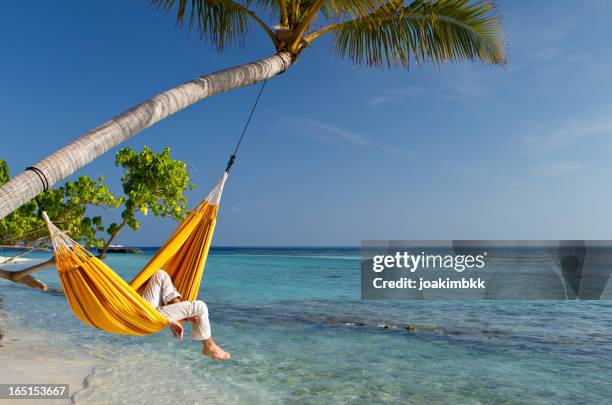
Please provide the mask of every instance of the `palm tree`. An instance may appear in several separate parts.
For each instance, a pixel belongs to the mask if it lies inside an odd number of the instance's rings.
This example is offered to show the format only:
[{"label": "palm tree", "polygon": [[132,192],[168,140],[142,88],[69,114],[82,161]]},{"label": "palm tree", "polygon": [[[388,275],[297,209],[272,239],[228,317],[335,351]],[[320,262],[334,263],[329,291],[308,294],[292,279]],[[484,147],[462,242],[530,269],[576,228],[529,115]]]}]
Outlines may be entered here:
[{"label": "palm tree", "polygon": [[[0,219],[44,191],[44,176],[50,186],[61,180],[135,134],[178,111],[207,97],[271,78],[287,70],[313,41],[325,36],[330,37],[332,46],[341,56],[349,58],[353,63],[377,67],[390,67],[396,65],[406,68],[425,63],[437,64],[479,60],[486,63],[502,65],[506,62],[502,28],[492,0],[416,0],[408,3],[403,0],[149,0],[152,4],[167,13],[176,12],[178,24],[186,24],[220,50],[244,40],[251,25],[261,28],[267,35],[274,46],[275,54],[263,59],[203,76],[162,93],[109,120],[34,165],[42,174],[28,169],[0,187]],[[263,16],[270,16],[279,24],[273,27],[267,24]]]}]

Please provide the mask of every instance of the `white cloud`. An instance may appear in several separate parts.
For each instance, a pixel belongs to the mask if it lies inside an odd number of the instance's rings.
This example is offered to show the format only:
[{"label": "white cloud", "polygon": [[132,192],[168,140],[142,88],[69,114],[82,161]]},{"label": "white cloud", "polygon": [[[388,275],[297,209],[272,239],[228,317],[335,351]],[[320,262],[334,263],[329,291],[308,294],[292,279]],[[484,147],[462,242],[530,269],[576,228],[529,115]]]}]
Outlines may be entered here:
[{"label": "white cloud", "polygon": [[396,102],[401,100],[401,99],[405,97],[404,95],[382,95],[372,98],[369,103],[371,107],[375,107],[383,104]]},{"label": "white cloud", "polygon": [[394,147],[379,145],[379,148],[384,151],[392,155],[393,155],[404,158],[411,158],[409,159],[415,158],[415,155],[413,151],[399,149],[395,147]]},{"label": "white cloud", "polygon": [[398,102],[410,96],[427,94],[432,92],[425,88],[418,86],[405,86],[401,88],[389,90],[379,95],[374,97],[368,102],[371,107],[376,107],[385,104]]},{"label": "white cloud", "polygon": [[[511,56],[508,71],[534,69],[542,74],[548,74],[552,71],[574,69],[576,64],[583,70],[597,69],[601,67],[606,68],[607,64],[602,63],[605,52],[600,51],[598,55],[585,51],[584,44],[576,45],[575,41],[571,40],[580,29],[584,29],[584,22],[575,16],[562,15],[546,16],[547,22],[545,25],[530,21],[529,23],[516,23],[507,27],[508,43],[511,47],[509,52]],[[565,15],[564,10],[559,11]]]},{"label": "white cloud", "polygon": [[[578,24],[578,17],[565,15],[551,15],[547,16],[539,16],[534,20],[523,21],[520,19],[505,24],[508,39],[508,43],[518,50],[525,49],[545,48],[558,43],[570,36]],[[541,24],[542,18],[547,18],[546,24]],[[558,11],[567,14],[563,9]],[[550,10],[554,13],[556,10]]]},{"label": "white cloud", "polygon": [[528,134],[524,135],[521,140],[522,150],[523,155],[530,157],[540,156],[544,153],[561,149],[572,145],[579,140],[587,137],[602,136],[608,136],[612,135],[612,114],[609,112],[605,112],[599,115],[566,121],[553,128],[531,129]]},{"label": "white cloud", "polygon": [[353,133],[341,128],[321,122],[321,121],[310,120],[310,123],[314,128],[322,130],[332,134],[341,139],[346,140],[353,143],[364,146],[368,145],[368,142],[361,136]]},{"label": "white cloud", "polygon": [[545,177],[549,178],[554,177],[568,176],[576,174],[580,172],[584,169],[586,165],[582,162],[578,161],[551,161],[537,166],[533,169],[533,173],[541,177]]},{"label": "white cloud", "polygon": [[392,146],[380,144],[372,141],[369,138],[346,129],[317,120],[308,119],[294,122],[293,124],[295,128],[291,133],[300,136],[315,140],[327,142],[339,141],[349,143],[361,147],[376,149],[403,158],[414,158],[414,154],[411,150],[406,150]]},{"label": "white cloud", "polygon": [[[539,34],[535,37],[540,39],[540,43],[556,43],[568,37],[577,24],[579,18],[572,16],[565,16],[557,20],[552,24],[549,23],[543,26],[538,26]],[[532,36],[531,40],[533,40]]]},{"label": "white cloud", "polygon": [[488,93],[485,86],[472,80],[470,75],[464,75],[466,79],[459,81],[455,80],[447,85],[444,90],[431,89],[419,86],[407,86],[397,89],[388,90],[370,99],[369,104],[372,107],[378,107],[385,104],[399,103],[411,97],[421,97],[425,96],[437,98],[451,102],[458,102],[464,104],[473,109],[477,108],[479,102],[488,97]]}]

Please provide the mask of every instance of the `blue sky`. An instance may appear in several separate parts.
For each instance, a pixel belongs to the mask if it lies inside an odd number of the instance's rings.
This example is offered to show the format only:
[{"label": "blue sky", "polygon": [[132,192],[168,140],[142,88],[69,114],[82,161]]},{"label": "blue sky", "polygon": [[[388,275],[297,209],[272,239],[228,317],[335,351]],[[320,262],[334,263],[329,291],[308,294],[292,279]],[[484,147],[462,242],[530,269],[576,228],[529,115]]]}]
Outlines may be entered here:
[{"label": "blue sky", "polygon": [[[336,56],[325,40],[308,49],[292,69],[269,83],[225,191],[214,243],[218,245],[357,245],[364,239],[610,239],[612,188],[612,80],[611,26],[609,22],[612,3],[605,1],[540,1],[528,2],[498,1],[507,35],[508,63],[506,69],[478,64],[384,70],[354,66]],[[7,160],[14,172],[34,163],[109,118],[166,89],[206,73],[267,56],[274,51],[256,28],[244,47],[222,54],[174,27],[174,19],[140,1],[106,1],[8,2],[0,15],[0,115],[1,157]],[[192,164],[196,189],[188,194],[191,206],[204,197],[220,176],[258,89],[252,86],[208,99],[141,133],[125,144],[139,149],[146,144],[157,150],[170,145],[174,157]],[[124,232],[117,242],[138,245],[159,245],[176,226],[169,221],[146,217],[139,232]],[[76,173],[105,177],[112,190],[120,195],[120,171],[113,165],[116,149]],[[118,216],[118,212],[107,212],[107,223]]]}]

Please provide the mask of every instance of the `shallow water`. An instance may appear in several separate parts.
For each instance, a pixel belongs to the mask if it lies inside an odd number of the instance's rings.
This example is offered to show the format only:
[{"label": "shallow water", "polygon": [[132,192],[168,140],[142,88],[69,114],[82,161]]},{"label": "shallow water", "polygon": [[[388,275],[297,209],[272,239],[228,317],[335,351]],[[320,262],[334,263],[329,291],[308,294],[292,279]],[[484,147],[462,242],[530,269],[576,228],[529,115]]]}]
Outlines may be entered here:
[{"label": "shallow water", "polygon": [[[88,381],[89,386],[74,397],[77,403],[141,402],[230,403],[371,403],[380,402],[410,404],[454,403],[469,404],[602,404],[612,398],[612,301],[529,302],[487,301],[360,301],[358,250],[352,249],[217,249],[210,255],[200,298],[208,302],[215,339],[232,353],[232,361],[224,363],[203,359],[195,342],[173,340],[168,331],[142,338],[108,335],[86,327],[73,317],[62,294],[44,294],[0,280],[10,325],[5,344],[17,346],[21,342],[11,340],[10,330],[29,330],[38,337],[48,335],[47,350],[61,351],[77,359],[80,352],[99,359],[99,365]],[[149,260],[152,250],[142,255],[110,255],[108,263],[128,280]],[[52,286],[60,286],[53,269],[39,275]]]}]

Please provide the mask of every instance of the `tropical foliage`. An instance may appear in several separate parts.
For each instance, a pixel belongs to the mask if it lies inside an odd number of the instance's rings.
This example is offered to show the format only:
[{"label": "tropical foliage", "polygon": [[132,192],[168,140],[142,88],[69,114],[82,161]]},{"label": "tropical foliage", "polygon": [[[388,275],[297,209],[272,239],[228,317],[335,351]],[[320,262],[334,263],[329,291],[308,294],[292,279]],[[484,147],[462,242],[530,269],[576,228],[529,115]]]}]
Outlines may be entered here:
[{"label": "tropical foliage", "polygon": [[[87,176],[81,176],[75,181],[70,181],[58,188],[46,191],[39,196],[39,200],[49,215],[59,227],[67,231],[73,239],[88,247],[102,247],[106,240],[98,235],[98,231],[105,231],[101,216],[86,216],[87,206],[95,206],[105,208],[116,208],[122,203],[124,199],[116,199],[103,182],[103,177],[95,180]],[[0,220],[0,245],[14,245],[21,244],[27,247],[35,247],[39,245],[46,245],[48,233],[45,223],[38,214],[38,207],[36,201],[30,201],[6,217]],[[5,161],[0,160],[0,186],[10,179],[9,167]]]},{"label": "tropical foliage", "polygon": [[100,255],[102,258],[109,246],[126,225],[135,230],[139,230],[140,224],[136,217],[139,212],[146,216],[150,211],[155,217],[166,217],[181,221],[185,217],[187,200],[183,193],[188,189],[192,189],[193,185],[189,183],[189,172],[185,162],[172,159],[170,155],[170,149],[166,147],[162,152],[158,153],[145,146],[140,153],[135,152],[132,148],[128,147],[121,150],[117,153],[115,162],[117,166],[122,167],[124,171],[121,181],[125,197],[120,223],[113,223],[106,229],[110,237]]}]

